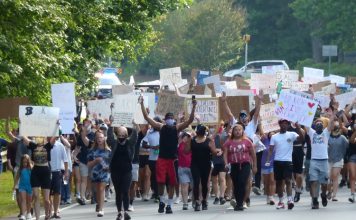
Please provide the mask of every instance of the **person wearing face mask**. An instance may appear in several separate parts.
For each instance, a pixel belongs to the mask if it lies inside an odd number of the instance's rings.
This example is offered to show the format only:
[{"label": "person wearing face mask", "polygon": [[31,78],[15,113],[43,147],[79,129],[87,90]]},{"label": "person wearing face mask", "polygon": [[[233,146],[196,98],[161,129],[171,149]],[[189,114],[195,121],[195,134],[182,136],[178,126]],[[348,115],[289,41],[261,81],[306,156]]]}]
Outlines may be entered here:
[{"label": "person wearing face mask", "polygon": [[311,141],[311,158],[310,162],[309,175],[311,186],[310,192],[312,197],[312,209],[319,209],[318,194],[318,189],[319,183],[321,186],[321,192],[322,204],[325,208],[328,202],[326,193],[329,176],[328,172],[329,168],[328,161],[328,143],[330,135],[334,128],[334,122],[335,116],[333,113],[330,118],[330,122],[327,128],[324,129],[323,122],[319,119],[314,120],[314,128],[307,128],[307,132],[310,137]]},{"label": "person wearing face mask", "polygon": [[[195,211],[200,211],[200,204],[202,205],[202,210],[207,210],[208,208],[207,198],[209,177],[211,168],[211,154],[219,156],[223,155],[221,149],[216,149],[214,140],[207,137],[208,133],[208,130],[206,126],[199,124],[196,129],[196,137],[192,138],[191,142],[185,146],[185,152],[187,153],[191,152],[191,165],[190,167],[193,179],[193,191],[195,202]],[[202,197],[202,201],[200,202],[200,186],[201,184]]]},{"label": "person wearing face mask", "polygon": [[[134,127],[131,131],[131,135],[129,137],[127,128],[123,127],[122,126],[114,129],[111,126],[112,120],[112,116],[108,126],[108,136],[107,140],[110,146],[112,146],[112,156],[110,160],[110,168],[111,176],[115,191],[116,198],[115,199],[118,213],[117,220],[126,219],[124,220],[132,219],[128,213],[129,205],[129,191],[131,183],[132,177],[132,163],[134,155],[136,140],[137,142],[137,130],[139,130],[138,125],[133,122]],[[123,209],[124,213],[122,213],[122,205]],[[116,139],[114,133],[115,131]]]},{"label": "person wearing face mask", "polygon": [[[174,163],[177,157],[178,143],[178,136],[179,132],[183,130],[189,126],[193,121],[197,102],[194,98],[192,101],[192,110],[188,120],[180,123],[176,124],[174,118],[173,113],[167,113],[165,116],[165,124],[158,122],[154,121],[148,114],[144,105],[143,98],[144,97],[140,96],[138,101],[141,105],[141,109],[144,117],[147,122],[156,130],[160,131],[159,148],[160,149],[158,158],[156,164],[156,178],[158,186],[158,193],[160,200],[158,212],[163,213],[165,208],[166,214],[171,214],[173,213],[172,209],[174,192],[174,188],[177,183],[175,167]],[[164,189],[166,182],[168,176],[169,181],[168,186],[168,203],[167,208],[163,199]]]},{"label": "person wearing face mask", "polygon": [[328,199],[332,199],[332,201],[338,201],[336,197],[337,192],[338,188],[338,180],[340,173],[341,169],[343,168],[344,162],[343,158],[345,157],[349,144],[348,140],[342,133],[340,124],[338,120],[337,119],[334,123],[334,128],[332,132],[331,133],[328,144],[329,144],[328,151],[330,174],[330,182],[328,185],[328,193],[327,195]]}]

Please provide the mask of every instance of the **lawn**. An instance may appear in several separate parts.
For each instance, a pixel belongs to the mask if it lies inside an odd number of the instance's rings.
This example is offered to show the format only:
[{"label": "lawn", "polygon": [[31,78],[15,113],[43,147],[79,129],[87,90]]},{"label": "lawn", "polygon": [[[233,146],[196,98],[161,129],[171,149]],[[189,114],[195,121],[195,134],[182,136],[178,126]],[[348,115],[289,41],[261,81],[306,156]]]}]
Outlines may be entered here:
[{"label": "lawn", "polygon": [[17,214],[19,211],[15,201],[12,200],[12,192],[13,182],[12,173],[10,172],[6,172],[1,174],[0,175],[0,218]]}]

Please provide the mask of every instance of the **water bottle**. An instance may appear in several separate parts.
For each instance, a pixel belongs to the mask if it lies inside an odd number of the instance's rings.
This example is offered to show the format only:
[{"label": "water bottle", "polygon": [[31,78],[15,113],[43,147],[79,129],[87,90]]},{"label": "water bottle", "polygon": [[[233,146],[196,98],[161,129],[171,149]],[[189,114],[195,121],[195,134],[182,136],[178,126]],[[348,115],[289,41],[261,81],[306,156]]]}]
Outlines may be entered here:
[{"label": "water bottle", "polygon": [[14,190],[12,194],[12,200],[14,201],[16,198],[16,190]]}]

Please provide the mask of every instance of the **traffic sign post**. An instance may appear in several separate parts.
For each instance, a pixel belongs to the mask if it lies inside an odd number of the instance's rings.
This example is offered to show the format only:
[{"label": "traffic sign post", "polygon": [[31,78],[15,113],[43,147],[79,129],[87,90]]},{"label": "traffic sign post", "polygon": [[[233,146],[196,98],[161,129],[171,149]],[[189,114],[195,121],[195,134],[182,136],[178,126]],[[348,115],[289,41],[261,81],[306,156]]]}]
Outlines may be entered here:
[{"label": "traffic sign post", "polygon": [[322,48],[322,56],[328,56],[329,58],[328,72],[330,75],[331,71],[330,73],[331,65],[331,56],[337,56],[337,46],[335,45],[323,45]]}]

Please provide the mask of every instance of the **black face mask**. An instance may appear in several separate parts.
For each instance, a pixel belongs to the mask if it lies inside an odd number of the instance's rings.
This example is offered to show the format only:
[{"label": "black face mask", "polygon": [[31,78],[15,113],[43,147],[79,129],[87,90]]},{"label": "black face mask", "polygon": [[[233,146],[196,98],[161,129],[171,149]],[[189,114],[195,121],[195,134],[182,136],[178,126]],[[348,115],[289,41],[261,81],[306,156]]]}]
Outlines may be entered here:
[{"label": "black face mask", "polygon": [[319,123],[315,125],[315,130],[317,134],[321,134],[323,131],[323,125],[320,123]]},{"label": "black face mask", "polygon": [[118,138],[119,143],[122,144],[126,141],[126,138]]}]

